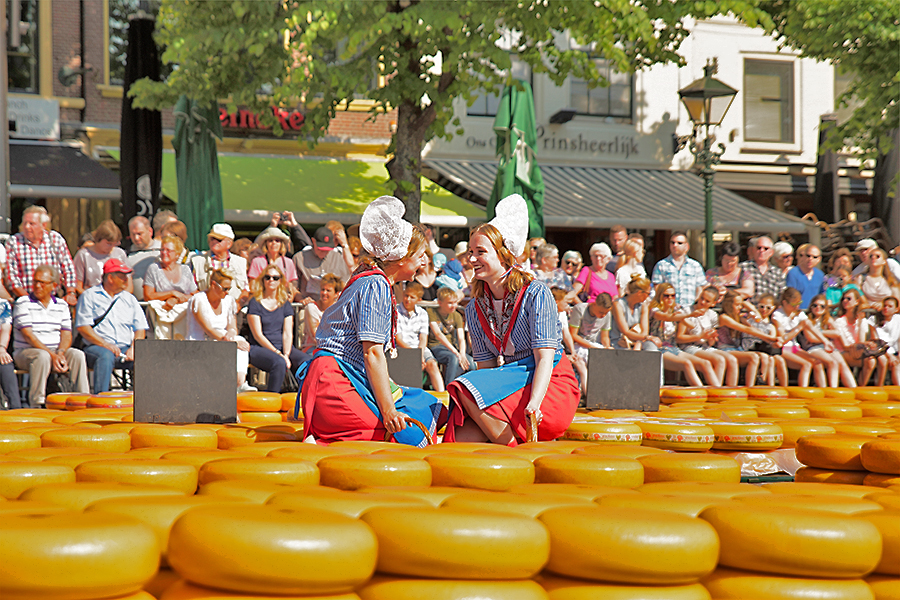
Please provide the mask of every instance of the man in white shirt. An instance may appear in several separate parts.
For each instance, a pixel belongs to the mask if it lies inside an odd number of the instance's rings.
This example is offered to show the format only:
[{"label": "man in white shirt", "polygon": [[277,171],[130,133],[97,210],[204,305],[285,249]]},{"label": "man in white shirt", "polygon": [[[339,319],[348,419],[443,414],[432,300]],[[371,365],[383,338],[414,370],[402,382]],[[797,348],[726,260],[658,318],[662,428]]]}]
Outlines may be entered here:
[{"label": "man in white shirt", "polygon": [[149,266],[158,260],[162,240],[154,238],[154,232],[149,220],[142,216],[134,216],[128,224],[131,247],[127,257],[127,265],[133,269],[134,295],[139,300],[143,300],[143,278]]},{"label": "man in white shirt", "polygon": [[223,269],[233,274],[232,285],[228,293],[242,306],[249,298],[249,286],[247,277],[248,263],[243,257],[230,253],[235,237],[232,227],[225,223],[218,223],[213,225],[208,235],[209,250],[191,258],[191,266],[198,289],[204,291],[208,290],[210,274],[219,269]]}]

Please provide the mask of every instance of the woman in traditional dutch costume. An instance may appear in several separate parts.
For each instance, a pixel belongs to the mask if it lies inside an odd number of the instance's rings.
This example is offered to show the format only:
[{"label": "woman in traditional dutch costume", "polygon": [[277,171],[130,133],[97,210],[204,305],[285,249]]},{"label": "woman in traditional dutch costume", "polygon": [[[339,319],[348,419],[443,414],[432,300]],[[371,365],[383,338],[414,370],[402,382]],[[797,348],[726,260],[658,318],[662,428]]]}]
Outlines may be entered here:
[{"label": "woman in traditional dutch costume", "polygon": [[463,374],[448,386],[451,408],[444,441],[486,441],[514,446],[528,439],[528,416],[532,414],[538,425],[538,440],[550,440],[559,437],[571,423],[580,398],[579,386],[569,360],[563,360],[562,338],[555,300],[549,288],[541,283],[517,263],[516,257],[523,253],[527,234],[527,207],[522,196],[513,195],[497,203],[495,220],[473,229],[469,242],[470,262],[474,268],[472,299],[465,311],[477,370]]},{"label": "woman in traditional dutch costume", "polygon": [[312,360],[298,370],[300,389],[295,418],[301,405],[304,417],[304,440],[327,444],[342,440],[384,440],[391,435],[397,442],[422,447],[429,442],[419,428],[410,426],[409,418],[419,421],[429,432],[432,442],[437,428],[446,417],[446,410],[439,401],[422,390],[398,387],[389,380],[386,352],[394,350],[397,316],[392,287],[395,282],[411,280],[426,262],[426,241],[421,233],[402,218],[406,208],[398,198],[383,196],[372,202],[365,211],[360,224],[360,239],[368,255],[350,279],[337,301],[324,312],[316,333],[317,349]]}]

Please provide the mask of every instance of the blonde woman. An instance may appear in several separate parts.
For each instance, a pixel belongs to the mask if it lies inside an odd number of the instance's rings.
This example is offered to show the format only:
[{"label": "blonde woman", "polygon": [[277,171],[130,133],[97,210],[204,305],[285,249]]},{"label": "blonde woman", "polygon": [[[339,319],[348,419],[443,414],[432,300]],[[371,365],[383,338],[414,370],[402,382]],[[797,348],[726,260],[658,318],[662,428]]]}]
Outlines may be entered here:
[{"label": "blonde woman", "polygon": [[[75,288],[78,295],[82,294],[84,290],[102,283],[103,267],[107,260],[114,258],[120,260],[123,264],[127,264],[127,255],[119,246],[123,235],[118,226],[111,220],[107,220],[100,223],[92,233],[93,245],[89,247],[84,247],[77,252],[73,260],[76,281]],[[133,282],[130,274],[126,291],[133,293]]]},{"label": "blonde woman", "polygon": [[158,262],[151,264],[146,271],[143,283],[143,298],[150,303],[151,311],[148,311],[156,339],[184,339],[187,333],[185,317],[187,305],[192,295],[197,292],[197,287],[189,267],[178,260],[184,249],[181,239],[175,236],[167,236],[162,239]]},{"label": "blonde woman", "polygon": [[267,391],[280,393],[287,368],[295,370],[310,357],[293,346],[294,316],[291,300],[293,291],[280,268],[274,264],[270,264],[250,283],[251,295],[247,310],[247,321],[252,335],[250,340],[249,361],[253,366],[267,373]]},{"label": "blonde woman", "polygon": [[623,254],[620,258],[616,270],[616,282],[620,296],[626,295],[628,285],[632,280],[634,276],[638,276],[642,278],[647,278],[647,273],[642,263],[644,256],[643,240],[635,238],[627,240],[624,245]]}]

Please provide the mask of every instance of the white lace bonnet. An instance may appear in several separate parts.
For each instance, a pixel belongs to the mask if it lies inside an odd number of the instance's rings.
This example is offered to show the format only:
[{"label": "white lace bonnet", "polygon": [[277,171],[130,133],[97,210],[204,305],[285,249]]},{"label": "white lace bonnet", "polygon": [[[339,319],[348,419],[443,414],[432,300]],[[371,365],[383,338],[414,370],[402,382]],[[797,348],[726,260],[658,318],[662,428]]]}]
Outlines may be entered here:
[{"label": "white lace bonnet", "polygon": [[406,255],[412,235],[413,226],[402,218],[406,210],[404,203],[396,197],[390,196],[381,196],[368,205],[361,219],[359,233],[363,248],[371,255],[381,260],[393,261],[401,259]]},{"label": "white lace bonnet", "polygon": [[488,223],[497,228],[503,239],[504,246],[516,257],[522,256],[526,244],[528,232],[528,208],[526,202],[520,194],[513,194],[499,201],[495,208],[495,217]]}]

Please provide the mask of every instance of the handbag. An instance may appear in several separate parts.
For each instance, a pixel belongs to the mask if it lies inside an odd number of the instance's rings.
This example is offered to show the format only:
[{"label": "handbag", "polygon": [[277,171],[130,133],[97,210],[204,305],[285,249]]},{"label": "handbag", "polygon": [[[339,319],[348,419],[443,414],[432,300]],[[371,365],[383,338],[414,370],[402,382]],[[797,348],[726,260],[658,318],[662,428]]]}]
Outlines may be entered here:
[{"label": "handbag", "polygon": [[588,301],[590,290],[593,273],[593,270],[588,266],[588,276],[584,285],[581,293],[578,294],[578,297],[581,302],[587,303]]},{"label": "handbag", "polygon": [[[109,313],[116,302],[120,298],[117,295],[112,301],[104,313],[93,321],[92,328],[96,328],[106,317]],[[82,351],[85,345],[84,339],[79,333],[72,341],[71,347]]]}]

